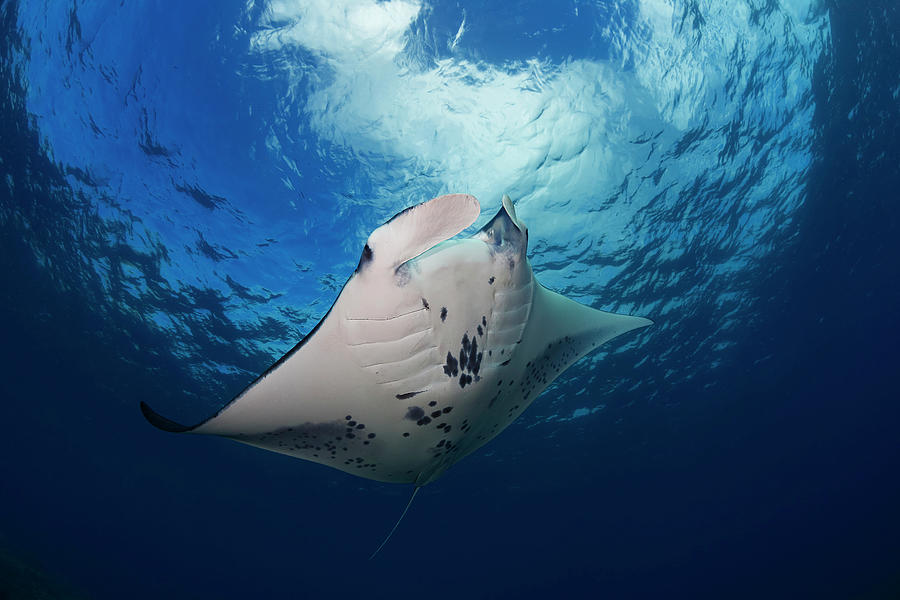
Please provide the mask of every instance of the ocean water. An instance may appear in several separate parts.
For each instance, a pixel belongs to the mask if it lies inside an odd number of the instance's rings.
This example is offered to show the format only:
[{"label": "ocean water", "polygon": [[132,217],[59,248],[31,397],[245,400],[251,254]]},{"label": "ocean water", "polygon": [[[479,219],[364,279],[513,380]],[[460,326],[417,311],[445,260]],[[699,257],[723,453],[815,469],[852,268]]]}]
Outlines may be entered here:
[{"label": "ocean water", "polygon": [[[900,315],[900,7],[893,1],[681,0],[458,2],[331,0],[193,3],[0,1],[0,533],[0,598],[345,598],[900,598]],[[543,284],[595,308],[648,316],[656,325],[615,340],[570,368],[507,431],[420,491],[408,515],[376,561],[366,560],[395,521],[412,491],[219,439],[163,434],[143,421],[139,401],[184,422],[196,422],[219,408],[317,324],[352,271],[369,231],[409,205],[452,191],[474,194],[482,203],[481,227],[509,193],[530,233],[529,259]]]}]

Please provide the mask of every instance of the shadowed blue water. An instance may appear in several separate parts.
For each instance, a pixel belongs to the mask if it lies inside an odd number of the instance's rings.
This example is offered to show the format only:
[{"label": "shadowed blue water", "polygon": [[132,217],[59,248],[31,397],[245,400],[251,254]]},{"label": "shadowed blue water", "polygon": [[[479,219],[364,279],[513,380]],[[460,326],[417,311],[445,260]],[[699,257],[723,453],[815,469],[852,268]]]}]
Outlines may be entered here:
[{"label": "shadowed blue water", "polygon": [[[701,2],[437,4],[393,2],[219,3],[216,10],[102,2],[49,5],[3,2],[0,233],[2,356],[0,542],[95,598],[422,596],[440,598],[605,597],[893,597],[900,586],[900,536],[896,389],[900,245],[895,201],[900,160],[900,51],[894,36],[899,12],[889,3],[744,2],[727,7]],[[398,210],[438,194],[460,191],[480,197],[486,221],[509,191],[530,231],[530,259],[543,284],[598,308],[649,316],[656,326],[615,342],[570,369],[507,431],[424,489],[377,562],[366,562],[412,492],[222,440],[165,435],[142,421],[139,400],[190,423],[214,411],[295,343],[323,316],[354,266],[367,234]]]}]

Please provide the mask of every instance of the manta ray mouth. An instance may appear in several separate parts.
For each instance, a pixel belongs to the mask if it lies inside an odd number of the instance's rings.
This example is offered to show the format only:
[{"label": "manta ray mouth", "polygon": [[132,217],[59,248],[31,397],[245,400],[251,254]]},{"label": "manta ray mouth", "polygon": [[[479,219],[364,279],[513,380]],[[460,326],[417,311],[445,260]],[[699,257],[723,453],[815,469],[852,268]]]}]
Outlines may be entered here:
[{"label": "manta ray mouth", "polygon": [[512,204],[508,197],[504,195],[504,201],[501,207],[492,219],[475,235],[493,247],[517,253],[524,257],[527,247],[528,236],[527,229],[517,218]]}]

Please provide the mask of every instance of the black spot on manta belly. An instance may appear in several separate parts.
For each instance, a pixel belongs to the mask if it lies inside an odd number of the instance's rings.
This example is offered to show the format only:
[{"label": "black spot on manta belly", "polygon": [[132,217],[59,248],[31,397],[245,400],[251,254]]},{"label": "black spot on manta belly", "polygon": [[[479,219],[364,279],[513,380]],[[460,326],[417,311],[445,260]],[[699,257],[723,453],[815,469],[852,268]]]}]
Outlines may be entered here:
[{"label": "black spot on manta belly", "polygon": [[442,322],[444,322],[447,316],[447,308],[442,306],[440,316]]},{"label": "black spot on manta belly", "polygon": [[422,301],[423,306],[426,310],[430,309],[429,303],[427,301],[423,296]]},{"label": "black spot on manta belly", "polygon": [[443,368],[445,374],[449,377],[453,377],[457,376],[458,372],[459,363],[453,356],[449,351],[447,357],[446,363]]},{"label": "black spot on manta belly", "polygon": [[408,408],[408,410],[405,416],[406,419],[416,421],[420,420],[425,415],[424,411],[421,407],[413,406]]},{"label": "black spot on manta belly", "polygon": [[470,371],[476,376],[476,380],[479,378],[478,375],[480,369],[480,365],[482,361],[483,354],[484,353],[480,352],[475,355],[475,359],[473,362],[470,358]]},{"label": "black spot on manta belly", "polygon": [[398,393],[395,397],[398,399],[403,400],[411,398],[419,394],[423,392],[419,391],[413,391],[415,392],[410,392],[399,394]]},{"label": "black spot on manta belly", "polygon": [[469,353],[471,349],[471,345],[467,333],[464,333],[461,342],[461,346],[459,354],[459,363],[462,370],[467,368]]}]

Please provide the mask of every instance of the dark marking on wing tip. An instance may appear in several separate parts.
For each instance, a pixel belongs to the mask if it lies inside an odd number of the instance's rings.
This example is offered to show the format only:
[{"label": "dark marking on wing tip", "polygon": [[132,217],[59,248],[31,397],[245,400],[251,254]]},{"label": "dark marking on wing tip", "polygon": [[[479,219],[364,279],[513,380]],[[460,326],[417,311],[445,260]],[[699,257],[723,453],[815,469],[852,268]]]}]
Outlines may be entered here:
[{"label": "dark marking on wing tip", "polygon": [[448,312],[446,307],[442,307],[441,310],[440,317],[442,322],[446,321],[447,314]]},{"label": "dark marking on wing tip", "polygon": [[430,309],[429,303],[427,301],[423,296],[422,301],[423,306],[426,310]]},{"label": "dark marking on wing tip", "polygon": [[194,429],[199,425],[187,426],[180,424],[157,413],[144,402],[140,401],[140,408],[144,416],[149,423],[161,430],[174,433],[181,433],[188,432]]}]

